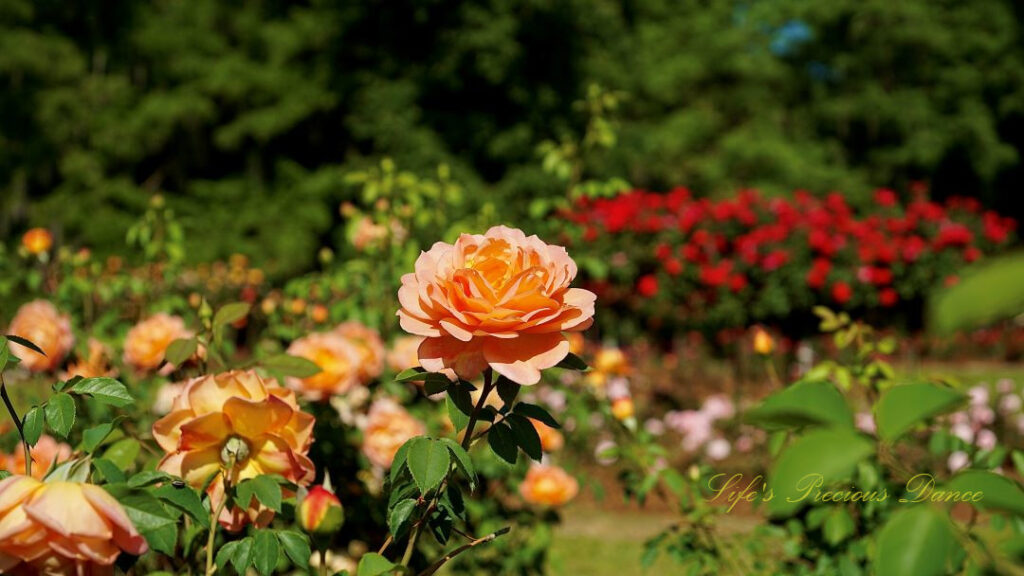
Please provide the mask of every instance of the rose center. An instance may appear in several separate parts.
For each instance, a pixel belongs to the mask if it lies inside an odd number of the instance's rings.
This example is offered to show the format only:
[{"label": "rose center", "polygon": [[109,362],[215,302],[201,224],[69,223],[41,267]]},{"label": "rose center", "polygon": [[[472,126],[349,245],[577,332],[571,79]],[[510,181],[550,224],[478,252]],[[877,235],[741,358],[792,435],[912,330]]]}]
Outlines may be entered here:
[{"label": "rose center", "polygon": [[238,436],[230,436],[221,449],[221,461],[224,466],[230,468],[243,464],[249,458],[251,451],[249,443],[244,439]]}]

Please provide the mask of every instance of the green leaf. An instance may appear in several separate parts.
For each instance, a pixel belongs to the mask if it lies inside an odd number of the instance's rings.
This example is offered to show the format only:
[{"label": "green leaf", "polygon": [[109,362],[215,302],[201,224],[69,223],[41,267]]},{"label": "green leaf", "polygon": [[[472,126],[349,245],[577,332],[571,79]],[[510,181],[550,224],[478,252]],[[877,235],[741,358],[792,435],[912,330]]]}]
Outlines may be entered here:
[{"label": "green leaf", "polygon": [[282,494],[280,486],[271,476],[261,475],[251,479],[245,480],[239,483],[236,488],[236,495],[239,506],[244,508],[249,506],[253,497],[260,503],[276,512],[281,512],[282,498]]},{"label": "green leaf", "polygon": [[979,497],[979,501],[975,502],[971,499],[971,504],[980,509],[1000,510],[1024,517],[1024,493],[1018,483],[1011,479],[991,472],[979,470],[967,470],[956,475],[944,486],[943,490],[958,491],[962,493],[969,492]]},{"label": "green leaf", "polygon": [[55,465],[46,474],[44,481],[56,481],[83,482],[87,480],[91,471],[91,463],[88,458],[67,460]]},{"label": "green leaf", "polygon": [[824,522],[823,531],[825,539],[830,545],[835,546],[853,535],[855,530],[855,524],[853,519],[847,510],[843,508],[833,508],[829,513]]},{"label": "green leaf", "polygon": [[566,357],[557,364],[556,367],[566,369],[580,371],[584,371],[588,369],[588,365],[581,358],[570,352]]},{"label": "green leaf", "polygon": [[424,437],[410,445],[407,457],[407,465],[421,493],[425,494],[438,486],[447,474],[451,463],[449,451],[446,446],[435,440]]},{"label": "green leaf", "polygon": [[319,365],[308,359],[296,356],[285,354],[279,354],[264,359],[259,363],[267,370],[289,376],[299,378],[307,378],[316,375],[322,371]]},{"label": "green leaf", "polygon": [[400,500],[391,510],[388,517],[388,524],[391,534],[396,540],[402,537],[411,525],[412,515],[416,508],[418,499],[412,498]]},{"label": "green leaf", "polygon": [[98,378],[85,378],[76,383],[69,391],[76,394],[92,396],[97,401],[117,407],[124,407],[134,403],[134,399],[128,392],[124,384],[112,378],[102,377]]},{"label": "green leaf", "polygon": [[246,574],[248,571],[248,567],[252,561],[253,557],[254,540],[253,537],[247,537],[238,541],[231,561],[232,565],[238,574]]},{"label": "green leaf", "polygon": [[841,393],[830,382],[805,380],[795,383],[787,388],[768,397],[757,407],[747,413],[750,420],[767,428],[776,428],[814,426],[838,426],[852,428],[854,421],[853,415]]},{"label": "green leaf", "polygon": [[469,416],[461,411],[456,404],[452,397],[452,390],[449,390],[449,396],[446,397],[445,402],[449,418],[456,432],[460,432],[468,426]]},{"label": "green leaf", "polygon": [[95,470],[99,471],[105,481],[110,484],[125,482],[126,477],[123,471],[111,461],[104,458],[98,458],[91,461]]},{"label": "green leaf", "polygon": [[502,421],[492,426],[487,435],[488,442],[493,452],[503,460],[511,464],[515,464],[517,459],[518,451],[515,435],[510,427]]},{"label": "green leaf", "polygon": [[423,382],[424,391],[429,395],[440,393],[448,389],[454,383],[444,374],[429,372],[420,367],[417,367],[404,370],[395,377],[395,381],[400,382]]},{"label": "green leaf", "polygon": [[133,438],[124,438],[109,446],[102,456],[113,463],[122,470],[127,470],[131,468],[141,449],[140,444]]},{"label": "green leaf", "polygon": [[521,387],[518,383],[512,382],[501,375],[498,380],[496,388],[499,396],[503,402],[502,413],[504,413],[511,409],[514,402],[520,391]]},{"label": "green leaf", "polygon": [[357,576],[381,576],[394,570],[398,566],[379,554],[375,553],[369,553],[362,556],[359,562],[357,570]]},{"label": "green leaf", "polygon": [[0,339],[0,372],[4,371],[8,363],[11,356],[8,345],[6,339]]},{"label": "green leaf", "polygon": [[540,438],[535,428],[529,419],[519,414],[511,414],[505,420],[511,427],[516,442],[521,449],[531,458],[536,461],[540,460],[542,456],[542,447]]},{"label": "green leaf", "polygon": [[399,449],[396,452],[392,462],[389,475],[391,483],[394,483],[400,474],[403,467],[406,464],[408,452],[410,445],[417,438],[412,438],[401,445]]},{"label": "green leaf", "polygon": [[245,317],[249,312],[251,305],[245,302],[233,302],[225,305],[218,310],[214,316],[212,323],[214,327],[222,326],[235,323]]},{"label": "green leaf", "polygon": [[45,422],[45,412],[43,408],[38,406],[33,406],[25,415],[23,421],[23,433],[25,437],[25,441],[31,446],[35,445],[42,434]]},{"label": "green leaf", "polygon": [[215,558],[215,562],[218,572],[223,572],[228,562],[232,561],[234,555],[237,551],[240,541],[230,541],[221,546],[217,552]]},{"label": "green leaf", "polygon": [[175,478],[165,472],[155,470],[144,470],[130,477],[127,481],[127,486],[131,488],[138,488],[161,482],[171,481]]},{"label": "green leaf", "polygon": [[45,414],[47,423],[54,433],[62,438],[67,438],[74,424],[76,413],[76,408],[74,400],[70,395],[62,392],[55,395],[45,404]]},{"label": "green leaf", "polygon": [[199,493],[194,489],[186,485],[177,486],[169,483],[152,490],[152,494],[163,502],[182,511],[205,528],[209,528],[209,513],[203,505]]},{"label": "green leaf", "polygon": [[917,424],[931,418],[954,410],[966,399],[965,395],[948,387],[930,383],[916,383],[892,387],[884,392],[875,407],[875,418],[880,438],[891,442]]},{"label": "green leaf", "polygon": [[878,536],[876,557],[874,565],[876,576],[938,576],[953,573],[948,563],[953,552],[960,549],[946,516],[938,510],[925,506],[915,506],[897,511],[881,530]]},{"label": "green leaf", "polygon": [[178,366],[184,363],[194,356],[198,348],[198,340],[194,337],[191,338],[177,339],[171,342],[167,347],[165,351],[164,358],[170,365]]},{"label": "green leaf", "polygon": [[519,402],[513,410],[513,413],[537,420],[553,428],[561,428],[560,424],[543,408],[537,405],[523,402]]},{"label": "green leaf", "polygon": [[83,431],[82,445],[83,449],[88,453],[94,452],[113,430],[114,422],[97,425]]},{"label": "green leaf", "polygon": [[775,515],[789,515],[810,502],[813,497],[806,494],[820,478],[822,490],[837,481],[850,478],[859,462],[874,452],[874,444],[853,430],[841,429],[818,429],[810,432],[799,438],[781,453],[770,475],[768,483],[773,495],[766,503],[770,512]]},{"label": "green leaf", "polygon": [[119,501],[136,528],[140,530],[150,531],[169,525],[176,525],[175,515],[168,511],[156,497],[144,491],[130,489],[125,485],[108,485],[103,486],[113,497]]},{"label": "green leaf", "polygon": [[253,537],[253,541],[252,564],[260,574],[267,576],[273,573],[277,565],[281,549],[276,535],[273,531],[267,530],[258,530]]},{"label": "green leaf", "polygon": [[310,543],[308,537],[304,534],[290,530],[277,531],[277,538],[288,557],[295,566],[304,570],[308,570],[311,553]]},{"label": "green leaf", "polygon": [[446,446],[454,459],[459,470],[469,481],[470,489],[474,491],[478,478],[471,458],[467,451],[459,444],[450,438],[442,438],[440,441]]},{"label": "green leaf", "polygon": [[155,528],[143,530],[139,528],[139,533],[144,537],[152,550],[170,556],[174,556],[175,554],[178,535],[177,525],[169,524]]},{"label": "green leaf", "polygon": [[19,336],[8,334],[5,339],[30,349],[43,356],[47,356],[47,354],[37,345],[33,342],[29,340]]}]

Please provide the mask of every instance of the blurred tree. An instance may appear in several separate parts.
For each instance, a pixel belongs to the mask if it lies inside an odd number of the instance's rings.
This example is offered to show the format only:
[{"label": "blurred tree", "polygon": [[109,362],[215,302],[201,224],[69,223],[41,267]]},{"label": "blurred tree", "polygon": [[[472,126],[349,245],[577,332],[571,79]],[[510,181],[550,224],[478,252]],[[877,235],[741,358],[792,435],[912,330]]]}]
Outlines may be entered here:
[{"label": "blurred tree", "polygon": [[469,192],[468,214],[493,199],[503,219],[530,228],[527,199],[566,193],[564,185],[541,168],[537,145],[577,139],[587,131],[588,115],[573,106],[593,83],[626,95],[617,113],[618,144],[587,159],[586,173],[598,180],[620,175],[645,188],[687,185],[700,193],[725,194],[749,185],[772,191],[841,189],[855,195],[875,186],[900,186],[910,179],[932,181],[937,194],[968,194],[1020,216],[1022,126],[1024,122],[1024,36],[1018,7],[1011,0],[939,1],[840,0],[823,4],[789,0],[595,0],[419,0],[336,2],[235,1],[76,2],[0,0],[0,233],[11,234],[31,224],[53,225],[60,236],[93,246],[98,253],[122,250],[125,232],[155,192],[163,192],[185,226],[189,260],[204,260],[240,251],[279,275],[311,268],[318,245],[330,243],[340,201],[357,199],[342,177],[387,155],[411,171],[426,173],[444,161]]}]

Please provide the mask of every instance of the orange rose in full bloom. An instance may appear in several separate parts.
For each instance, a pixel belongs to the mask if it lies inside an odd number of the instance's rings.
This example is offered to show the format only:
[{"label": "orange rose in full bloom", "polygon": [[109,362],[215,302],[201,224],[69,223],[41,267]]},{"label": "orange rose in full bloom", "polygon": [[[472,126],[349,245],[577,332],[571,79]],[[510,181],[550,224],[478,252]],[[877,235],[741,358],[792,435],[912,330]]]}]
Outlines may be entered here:
[{"label": "orange rose in full bloom", "polygon": [[36,255],[47,252],[52,248],[53,240],[51,233],[46,228],[32,228],[25,233],[22,238],[22,246],[31,254]]},{"label": "orange rose in full bloom", "polygon": [[525,478],[519,487],[520,494],[527,503],[538,505],[555,507],[563,505],[571,500],[577,495],[579,488],[578,481],[561,468],[553,466],[534,464],[529,470]]},{"label": "orange rose in full bloom", "polygon": [[[293,391],[264,380],[253,371],[234,371],[191,379],[172,405],[172,411],[153,425],[153,437],[168,454],[160,462],[158,469],[182,478],[197,489],[212,475],[217,475],[208,490],[215,507],[223,497],[225,476],[232,484],[264,474],[277,474],[298,485],[307,485],[314,479],[315,469],[307,454],[312,441],[313,417],[299,409]],[[273,511],[255,503],[250,509],[224,509],[219,522],[229,530],[239,530],[249,521],[261,526],[272,520]]]},{"label": "orange rose in full bloom", "polygon": [[[32,476],[38,479],[42,479],[54,464],[69,459],[72,453],[71,447],[64,443],[60,443],[50,436],[46,435],[41,435],[31,450],[33,462],[32,467]],[[26,474],[26,465],[23,445],[19,443],[12,454],[5,456],[0,453],[0,462],[4,469],[14,474]]]},{"label": "orange rose in full bloom", "polygon": [[28,369],[35,372],[50,371],[59,366],[74,344],[74,338],[71,328],[69,316],[60,314],[53,304],[44,300],[35,300],[20,306],[8,329],[8,333],[24,338],[32,342],[45,352],[46,356],[13,342],[9,344],[11,351],[22,360],[22,364]]},{"label": "orange rose in full bloom", "polygon": [[402,327],[408,332],[427,337],[418,350],[422,367],[433,372],[448,370],[465,379],[473,379],[489,366],[512,381],[526,385],[537,384],[541,370],[554,366],[568,354],[570,346],[562,332],[580,332],[592,324],[596,296],[589,291],[570,287],[578,269],[564,248],[546,244],[535,236],[526,237],[522,231],[499,226],[489,229],[485,235],[461,235],[454,245],[439,242],[417,259],[414,273],[404,275],[398,296],[401,304],[398,314]]},{"label": "orange rose in full bloom", "polygon": [[95,485],[62,481],[43,483],[30,477],[15,474],[0,482],[0,573],[16,575],[97,575],[114,573],[113,564],[122,551],[140,556],[148,550],[147,542],[137,531],[120,504],[103,489]]},{"label": "orange rose in full bloom", "polygon": [[331,396],[343,394],[361,384],[359,367],[362,357],[360,350],[347,339],[334,332],[310,334],[293,342],[287,350],[288,354],[308,359],[320,367],[321,372],[306,378],[289,377],[286,381],[287,385],[297,391],[304,397],[311,401],[325,400]]},{"label": "orange rose in full bloom", "polygon": [[417,420],[402,407],[392,400],[388,399],[382,399],[374,402],[370,408],[364,432],[362,450],[373,465],[385,469],[390,467],[399,448],[411,438],[425,434],[426,430],[423,424]]},{"label": "orange rose in full bloom", "polygon": [[163,313],[159,313],[140,322],[130,329],[126,336],[124,344],[124,362],[136,368],[145,371],[150,371],[159,367],[164,360],[164,355],[168,346],[176,339],[190,338],[195,335],[186,328],[184,320],[178,316],[173,316]]},{"label": "orange rose in full bloom", "polygon": [[339,324],[333,331],[350,341],[360,351],[360,360],[358,364],[358,371],[361,382],[366,383],[380,376],[383,370],[385,351],[384,345],[378,332],[358,322],[352,321]]}]

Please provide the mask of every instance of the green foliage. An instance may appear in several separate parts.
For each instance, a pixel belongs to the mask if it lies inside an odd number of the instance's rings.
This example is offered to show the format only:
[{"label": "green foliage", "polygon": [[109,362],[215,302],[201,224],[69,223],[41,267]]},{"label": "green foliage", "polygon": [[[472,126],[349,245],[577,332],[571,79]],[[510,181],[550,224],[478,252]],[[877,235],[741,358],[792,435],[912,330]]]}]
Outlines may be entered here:
[{"label": "green foliage", "polygon": [[1017,315],[1024,307],[1024,284],[1019,280],[1024,277],[1024,253],[1018,252],[994,259],[964,270],[959,283],[952,287],[941,290],[934,297],[928,310],[931,329],[941,333],[947,333],[981,326]]},{"label": "green foliage", "polygon": [[930,418],[953,410],[966,399],[964,395],[949,388],[930,383],[916,383],[897,386],[884,391],[875,408],[875,417],[880,437],[887,441],[893,441],[913,426],[924,422]]}]

